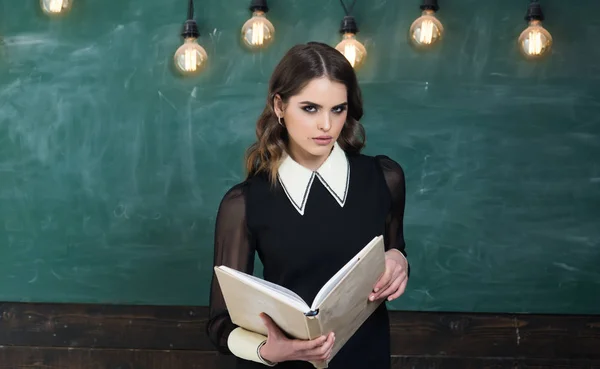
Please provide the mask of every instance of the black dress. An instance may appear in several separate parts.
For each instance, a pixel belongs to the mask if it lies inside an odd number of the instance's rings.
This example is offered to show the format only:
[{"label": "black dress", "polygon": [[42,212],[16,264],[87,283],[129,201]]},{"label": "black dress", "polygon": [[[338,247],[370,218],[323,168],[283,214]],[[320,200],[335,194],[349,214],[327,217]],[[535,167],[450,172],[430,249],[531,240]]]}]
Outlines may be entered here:
[{"label": "black dress", "polygon": [[[287,157],[279,169],[279,179],[274,187],[263,174],[252,177],[230,189],[222,200],[217,217],[214,261],[215,265],[226,265],[249,273],[253,272],[255,253],[259,256],[264,268],[263,278],[292,290],[310,304],[323,284],[376,235],[384,235],[385,249],[396,248],[406,256],[403,232],[403,221],[405,198],[405,182],[403,170],[398,164],[386,156],[348,155],[336,144],[326,162],[316,171],[310,171]],[[368,319],[330,362],[329,369],[350,368],[388,369],[390,365],[390,340],[387,308],[384,302]],[[208,335],[220,352],[228,353],[227,336],[236,327],[230,320],[216,279],[213,274],[210,301],[210,317],[207,326]],[[308,362],[281,362],[277,368],[314,368]],[[237,368],[265,368],[265,365],[237,358]]]}]

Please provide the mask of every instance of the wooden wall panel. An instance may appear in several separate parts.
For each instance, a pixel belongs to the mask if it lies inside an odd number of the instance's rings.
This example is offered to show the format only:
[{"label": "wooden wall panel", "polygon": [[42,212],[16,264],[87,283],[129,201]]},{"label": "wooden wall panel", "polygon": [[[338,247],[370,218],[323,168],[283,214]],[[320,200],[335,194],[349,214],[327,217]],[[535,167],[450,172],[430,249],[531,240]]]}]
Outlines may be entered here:
[{"label": "wooden wall panel", "polygon": [[[205,325],[208,311],[206,307],[20,303],[0,303],[0,369],[11,368],[78,369],[82,368],[103,369],[152,369],[156,368],[183,369],[203,368],[210,369],[231,367],[231,359],[217,355],[205,334]],[[600,315],[579,316],[569,315],[488,314],[391,311],[391,320],[393,368],[478,368],[571,368],[575,369],[600,368]]]}]

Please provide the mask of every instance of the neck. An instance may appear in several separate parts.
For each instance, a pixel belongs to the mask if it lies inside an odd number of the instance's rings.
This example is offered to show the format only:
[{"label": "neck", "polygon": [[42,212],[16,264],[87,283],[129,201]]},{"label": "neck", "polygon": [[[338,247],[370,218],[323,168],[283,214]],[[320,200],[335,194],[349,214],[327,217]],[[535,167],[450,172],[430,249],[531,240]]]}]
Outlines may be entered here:
[{"label": "neck", "polygon": [[294,161],[308,169],[312,171],[316,171],[327,159],[331,151],[327,155],[317,156],[311,154],[301,149],[290,143],[288,150],[289,154]]}]

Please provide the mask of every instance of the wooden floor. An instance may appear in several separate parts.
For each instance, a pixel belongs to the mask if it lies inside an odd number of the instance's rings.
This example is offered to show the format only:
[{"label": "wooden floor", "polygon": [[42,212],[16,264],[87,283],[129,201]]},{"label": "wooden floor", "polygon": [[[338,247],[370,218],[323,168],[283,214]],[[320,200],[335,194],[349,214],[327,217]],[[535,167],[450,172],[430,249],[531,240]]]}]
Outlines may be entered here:
[{"label": "wooden floor", "polygon": [[[204,334],[207,311],[206,307],[158,306],[129,306],[66,304],[0,303],[0,368],[81,369],[158,369],[231,368],[231,358],[218,356]],[[393,368],[474,368],[573,368],[600,368],[600,316],[520,315],[413,312],[398,312],[391,313]]]}]

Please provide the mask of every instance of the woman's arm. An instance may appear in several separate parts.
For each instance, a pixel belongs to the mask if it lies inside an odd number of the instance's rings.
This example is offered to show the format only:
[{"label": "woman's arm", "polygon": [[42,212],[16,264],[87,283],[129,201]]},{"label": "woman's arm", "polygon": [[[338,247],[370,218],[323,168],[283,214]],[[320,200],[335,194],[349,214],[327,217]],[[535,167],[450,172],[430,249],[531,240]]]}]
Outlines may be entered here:
[{"label": "woman's arm", "polygon": [[[404,236],[404,226],[403,228],[406,195],[404,171],[398,163],[386,156],[376,156],[382,169],[385,180],[390,197],[390,207],[386,223],[385,245],[386,251],[392,250],[396,250],[407,260],[406,246]],[[408,272],[410,275],[410,266],[408,266]]]},{"label": "woman's arm", "polygon": [[403,169],[399,164],[388,157],[382,155],[375,157],[382,171],[385,180],[386,188],[389,200],[389,211],[386,221],[384,239],[386,254],[386,271],[375,285],[373,293],[370,297],[373,301],[380,298],[387,298],[391,300],[398,297],[404,292],[410,272],[410,266],[405,248],[404,231],[403,227],[405,204],[405,178]]},{"label": "woman's arm", "polygon": [[[235,186],[227,192],[220,204],[217,214],[214,241],[214,266],[225,265],[249,274],[253,274],[255,253],[254,243],[246,224],[245,182]],[[206,327],[208,336],[219,352],[226,354],[233,354],[241,358],[267,364],[259,355],[259,349],[267,337],[248,331],[233,324],[230,317],[220,288],[215,273],[213,272],[211,284],[209,311],[209,319]]]}]

